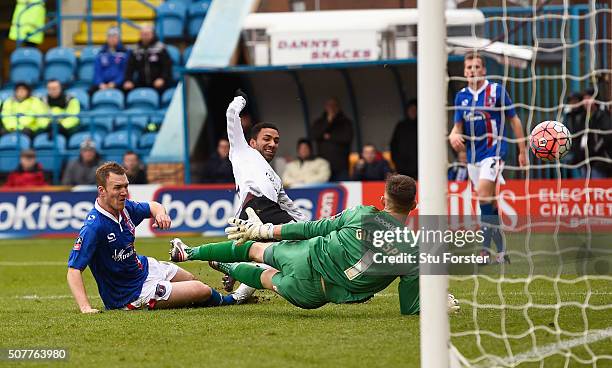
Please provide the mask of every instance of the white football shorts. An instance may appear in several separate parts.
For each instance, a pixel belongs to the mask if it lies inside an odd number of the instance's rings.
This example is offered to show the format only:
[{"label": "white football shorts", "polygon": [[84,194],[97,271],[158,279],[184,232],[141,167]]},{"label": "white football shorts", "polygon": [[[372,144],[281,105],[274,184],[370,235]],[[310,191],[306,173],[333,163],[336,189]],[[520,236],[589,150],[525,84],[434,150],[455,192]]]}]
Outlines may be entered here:
[{"label": "white football shorts", "polygon": [[478,189],[478,182],[483,179],[489,181],[496,182],[499,180],[500,184],[504,184],[505,182],[502,174],[504,163],[505,162],[498,157],[488,157],[475,164],[468,164],[468,175],[474,187],[474,189]]},{"label": "white football shorts", "polygon": [[153,309],[157,301],[162,300],[168,300],[171,294],[172,288],[172,283],[169,281],[177,274],[179,267],[175,264],[162,261],[161,262],[151,257],[147,257],[148,261],[148,275],[143,285],[140,295],[137,300],[127,305],[124,309],[131,310],[144,308]]}]

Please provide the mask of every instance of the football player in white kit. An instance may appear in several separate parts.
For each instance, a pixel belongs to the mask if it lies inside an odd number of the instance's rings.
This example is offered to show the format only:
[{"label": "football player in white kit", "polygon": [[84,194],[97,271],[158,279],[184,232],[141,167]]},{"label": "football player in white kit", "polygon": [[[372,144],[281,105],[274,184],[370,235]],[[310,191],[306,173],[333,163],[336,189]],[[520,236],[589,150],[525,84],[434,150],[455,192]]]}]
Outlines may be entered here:
[{"label": "football player in white kit", "polygon": [[[235,97],[228,107],[226,114],[228,139],[230,143],[229,157],[232,164],[235,181],[241,205],[235,216],[245,220],[250,218],[246,210],[250,207],[263,223],[271,223],[277,225],[297,221],[303,221],[307,220],[284,191],[281,179],[269,164],[275,156],[279,143],[280,137],[278,129],[275,125],[268,123],[258,123],[252,127],[249,142],[245,139],[239,113],[246,107],[248,97],[239,89]],[[232,294],[238,303],[243,303],[256,291],[254,289],[242,283],[239,288]],[[227,274],[224,278],[224,286],[226,291],[232,291],[234,282]],[[181,242],[179,238],[171,241],[174,248],[176,242]],[[260,264],[261,267],[270,268],[266,265]]]}]

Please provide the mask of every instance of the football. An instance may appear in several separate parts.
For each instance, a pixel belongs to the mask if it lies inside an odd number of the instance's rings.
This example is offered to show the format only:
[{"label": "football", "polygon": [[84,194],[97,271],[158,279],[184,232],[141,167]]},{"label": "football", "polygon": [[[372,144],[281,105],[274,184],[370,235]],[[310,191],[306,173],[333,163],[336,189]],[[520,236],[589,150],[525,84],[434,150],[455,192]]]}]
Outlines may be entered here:
[{"label": "football", "polygon": [[546,161],[553,161],[558,160],[565,156],[569,151],[572,143],[571,139],[571,135],[568,129],[561,122],[555,121],[544,121],[539,124],[531,131],[530,138],[530,147],[535,156]]}]

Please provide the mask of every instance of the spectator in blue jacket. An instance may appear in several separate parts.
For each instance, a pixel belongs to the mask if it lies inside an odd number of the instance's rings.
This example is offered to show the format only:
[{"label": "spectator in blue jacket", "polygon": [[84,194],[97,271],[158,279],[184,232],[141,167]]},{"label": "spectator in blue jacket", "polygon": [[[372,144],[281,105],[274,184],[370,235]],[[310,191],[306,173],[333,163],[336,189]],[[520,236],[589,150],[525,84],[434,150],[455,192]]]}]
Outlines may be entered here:
[{"label": "spectator in blue jacket", "polygon": [[367,143],[363,146],[361,158],[355,165],[352,180],[365,181],[384,181],[391,172],[391,169],[389,164],[379,153],[375,145]]},{"label": "spectator in blue jacket", "polygon": [[129,58],[129,50],[122,45],[119,36],[119,29],[116,27],[111,27],[107,32],[107,41],[100,51],[95,60],[94,83],[90,90],[90,94],[100,89],[100,90],[112,88],[121,88],[124,80],[126,68]]}]

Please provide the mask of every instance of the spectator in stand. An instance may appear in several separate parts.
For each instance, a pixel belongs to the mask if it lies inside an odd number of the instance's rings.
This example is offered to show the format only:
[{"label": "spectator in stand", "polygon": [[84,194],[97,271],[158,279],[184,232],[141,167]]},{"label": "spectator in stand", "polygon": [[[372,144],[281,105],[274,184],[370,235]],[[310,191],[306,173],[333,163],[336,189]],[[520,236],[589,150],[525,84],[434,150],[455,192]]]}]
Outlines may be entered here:
[{"label": "spectator in stand", "polygon": [[331,175],[331,169],[328,161],[322,158],[314,156],[311,142],[307,139],[303,138],[297,142],[297,159],[292,161],[287,164],[282,177],[283,183],[286,187],[291,187],[299,185],[320,183],[324,183],[328,181]]},{"label": "spectator in stand", "polygon": [[107,32],[107,39],[106,43],[102,48],[96,57],[94,67],[94,84],[90,89],[91,94],[97,90],[101,90],[113,88],[121,88],[123,84],[130,53],[128,49],[122,45],[119,35],[119,29],[116,27],[110,27]]},{"label": "spectator in stand", "polygon": [[311,131],[317,146],[317,150],[318,156],[325,159],[329,162],[332,173],[331,180],[336,181],[348,179],[348,164],[353,136],[353,123],[341,110],[337,98],[330,98],[325,105],[325,110],[322,116],[314,122]]},{"label": "spectator in stand", "polygon": [[575,162],[580,162],[587,160],[581,169],[583,176],[593,179],[612,177],[612,164],[601,159],[607,160],[612,159],[612,134],[601,134],[592,130],[608,131],[612,131],[612,120],[609,112],[601,106],[599,102],[595,100],[595,94],[593,90],[587,90],[584,95],[582,101],[585,112],[585,118],[583,126],[577,129],[577,132],[588,128],[588,133],[579,135],[575,139],[573,144],[580,147],[575,158]]},{"label": "spectator in stand", "polygon": [[[37,97],[31,95],[31,88],[28,84],[21,82],[17,82],[14,88],[14,95],[3,102],[1,113],[3,115],[2,122],[2,126],[0,129],[0,135],[9,132],[20,130],[25,134],[31,137],[41,130],[46,128],[45,120],[32,115],[43,115],[47,113],[47,109],[44,103]],[[18,114],[23,114],[23,116],[17,117]]]},{"label": "spectator in stand", "polygon": [[62,181],[62,185],[92,185],[96,184],[96,170],[101,164],[101,160],[96,150],[96,143],[88,139],[82,142],[80,146],[80,153],[79,157],[70,162],[66,167]]},{"label": "spectator in stand", "polygon": [[398,122],[394,130],[390,144],[391,156],[397,171],[400,174],[410,176],[416,180],[418,177],[418,151],[417,140],[418,136],[417,109],[417,101],[414,99],[409,101],[407,105],[404,119]]},{"label": "spectator in stand", "polygon": [[[75,115],[57,119],[58,131],[63,135],[68,136],[75,132],[78,128],[79,123],[79,119],[76,115],[80,114],[80,103],[78,99],[69,94],[65,93],[61,84],[58,80],[52,79],[47,82],[47,95],[42,99],[48,109],[47,113],[53,115],[62,115],[66,114]],[[52,125],[49,125],[51,119],[43,118],[41,121],[41,126],[47,126],[49,131],[52,131]]]},{"label": "spectator in stand", "polygon": [[21,151],[19,167],[10,173],[4,187],[7,188],[22,188],[42,186],[48,185],[45,178],[42,166],[36,161],[36,155],[34,150],[29,149]]},{"label": "spectator in stand", "polygon": [[388,162],[378,154],[377,148],[372,144],[367,144],[363,146],[361,159],[355,164],[352,180],[367,181],[384,181],[391,172],[390,166]]},{"label": "spectator in stand", "polygon": [[452,166],[448,170],[448,181],[465,181],[468,179],[467,162],[467,156],[466,151],[461,151],[457,153],[457,158]]},{"label": "spectator in stand", "polygon": [[43,42],[45,33],[42,29],[45,25],[45,18],[46,14],[45,1],[37,0],[20,0],[11,3],[16,3],[13,14],[9,35],[9,39],[16,41],[23,41],[23,45],[32,47],[36,47]]},{"label": "spectator in stand", "polygon": [[139,157],[135,152],[129,150],[124,153],[123,160],[123,165],[126,170],[126,175],[130,184],[147,184],[147,177],[146,170]]},{"label": "spectator in stand", "polygon": [[143,87],[151,87],[156,89],[160,93],[170,85],[172,81],[172,61],[168,53],[164,44],[158,40],[151,25],[146,25],[141,28],[140,34],[141,38],[137,45],[137,47],[130,55],[127,66],[123,87],[125,91],[129,91],[134,88]]},{"label": "spectator in stand", "polygon": [[208,159],[204,166],[202,178],[204,183],[234,183],[233,168],[229,156],[230,145],[228,139],[222,137],[218,142],[218,143],[216,152]]}]

